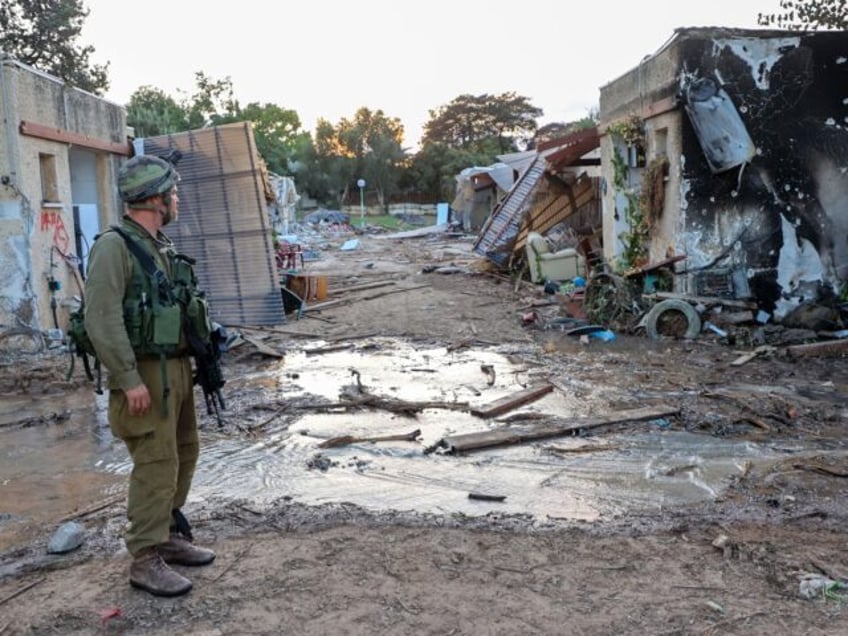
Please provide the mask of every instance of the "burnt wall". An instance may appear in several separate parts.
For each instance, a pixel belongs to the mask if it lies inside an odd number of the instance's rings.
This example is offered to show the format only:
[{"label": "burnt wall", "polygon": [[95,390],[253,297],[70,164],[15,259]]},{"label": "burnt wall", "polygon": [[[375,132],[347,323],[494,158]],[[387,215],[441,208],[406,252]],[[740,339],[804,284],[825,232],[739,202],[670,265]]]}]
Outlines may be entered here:
[{"label": "burnt wall", "polygon": [[680,87],[696,78],[714,78],[731,99],[757,151],[748,164],[718,173],[712,171],[690,117],[683,117],[681,178],[685,186],[685,231],[691,246],[705,248],[702,259],[719,258],[722,264],[745,270],[752,292],[763,308],[780,318],[800,303],[840,293],[848,271],[848,174],[848,32],[823,32],[792,35],[787,33],[765,37],[721,35],[683,40],[680,45]]}]

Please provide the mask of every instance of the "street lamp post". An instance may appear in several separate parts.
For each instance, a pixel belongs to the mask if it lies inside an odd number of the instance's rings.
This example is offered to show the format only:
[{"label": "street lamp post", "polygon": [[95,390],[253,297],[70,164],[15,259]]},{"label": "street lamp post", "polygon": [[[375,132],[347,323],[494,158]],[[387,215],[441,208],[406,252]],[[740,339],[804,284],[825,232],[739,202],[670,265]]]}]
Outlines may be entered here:
[{"label": "street lamp post", "polygon": [[366,185],[366,181],[361,177],[357,182],[360,192],[360,226],[364,229],[365,204],[364,206],[364,190]]}]

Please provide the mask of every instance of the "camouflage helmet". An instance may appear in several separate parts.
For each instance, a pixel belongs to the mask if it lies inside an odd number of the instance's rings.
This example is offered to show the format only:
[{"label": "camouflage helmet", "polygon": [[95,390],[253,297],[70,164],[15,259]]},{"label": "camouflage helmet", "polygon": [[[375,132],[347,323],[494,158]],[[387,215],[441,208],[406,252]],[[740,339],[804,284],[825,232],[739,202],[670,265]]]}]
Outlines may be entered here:
[{"label": "camouflage helmet", "polygon": [[118,187],[120,196],[123,201],[129,203],[137,202],[159,194],[168,192],[179,181],[179,175],[172,164],[158,157],[147,155],[139,155],[130,159],[121,166],[118,178]]}]

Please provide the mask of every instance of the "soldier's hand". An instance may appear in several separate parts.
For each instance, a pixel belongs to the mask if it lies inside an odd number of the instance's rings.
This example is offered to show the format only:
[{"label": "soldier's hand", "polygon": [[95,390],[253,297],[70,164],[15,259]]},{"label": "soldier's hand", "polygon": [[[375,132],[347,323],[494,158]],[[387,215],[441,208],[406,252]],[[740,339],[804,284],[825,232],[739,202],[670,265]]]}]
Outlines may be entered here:
[{"label": "soldier's hand", "polygon": [[128,406],[129,414],[135,416],[144,414],[149,410],[151,403],[150,395],[147,386],[143,383],[135,387],[125,390],[125,394],[128,402]]}]

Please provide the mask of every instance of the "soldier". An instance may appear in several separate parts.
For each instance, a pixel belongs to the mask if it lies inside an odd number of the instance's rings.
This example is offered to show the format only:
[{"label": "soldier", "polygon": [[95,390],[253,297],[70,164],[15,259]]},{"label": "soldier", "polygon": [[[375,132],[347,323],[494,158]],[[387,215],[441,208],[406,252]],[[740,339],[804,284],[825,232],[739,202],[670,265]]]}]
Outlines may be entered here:
[{"label": "soldier", "polygon": [[121,224],[102,233],[95,241],[90,254],[85,291],[85,327],[98,358],[109,372],[109,424],[114,435],[124,441],[134,464],[129,480],[126,545],[133,558],[130,568],[130,585],[160,596],[176,596],[189,592],[193,583],[168,565],[200,566],[213,562],[215,553],[192,543],[191,529],[180,510],[187,498],[198,458],[199,442],[193,390],[192,369],[184,321],[189,315],[202,322],[196,330],[208,336],[210,325],[203,298],[197,289],[190,259],[176,253],[173,243],[160,229],[177,218],[179,199],[177,193],[178,172],[170,162],[143,154],[127,161],[120,170],[118,184],[120,196],[127,206]]}]

